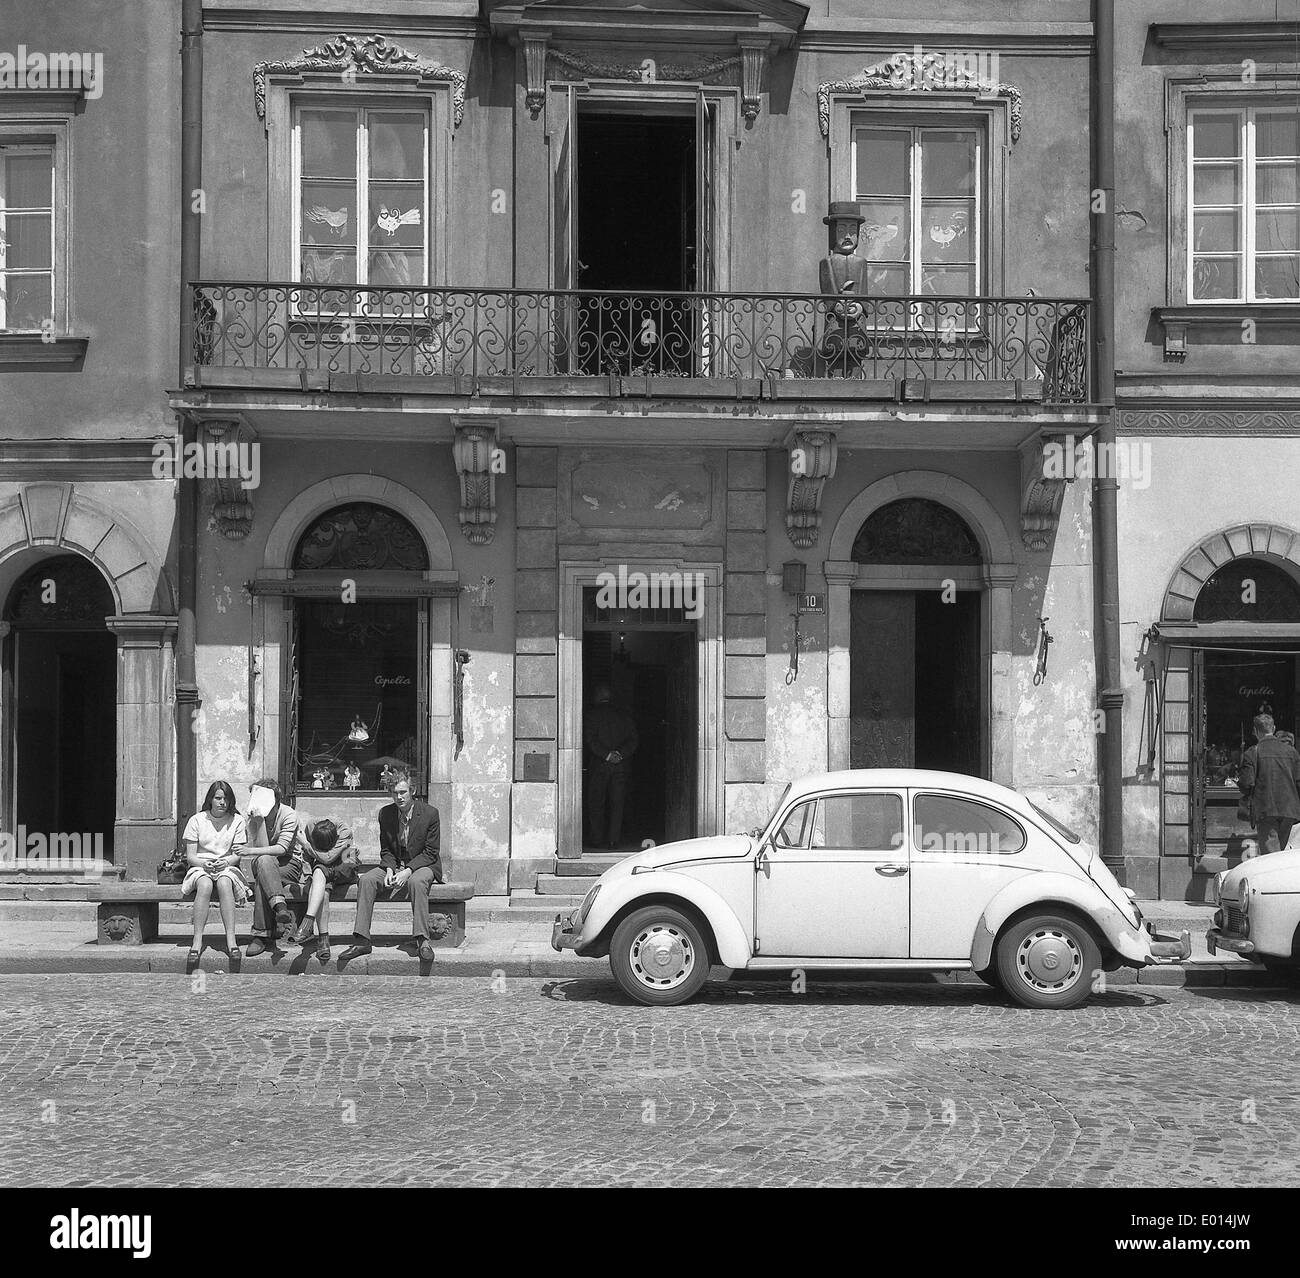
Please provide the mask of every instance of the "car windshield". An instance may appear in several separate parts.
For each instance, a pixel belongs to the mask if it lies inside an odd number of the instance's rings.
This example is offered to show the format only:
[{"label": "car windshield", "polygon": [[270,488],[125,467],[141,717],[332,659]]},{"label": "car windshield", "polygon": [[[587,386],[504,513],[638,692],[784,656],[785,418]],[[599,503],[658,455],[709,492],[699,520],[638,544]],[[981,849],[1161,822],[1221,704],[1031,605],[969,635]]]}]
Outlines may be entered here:
[{"label": "car windshield", "polygon": [[1070,843],[1077,844],[1081,842],[1081,838],[1057,819],[1033,802],[1029,801],[1031,807],[1041,817],[1060,835]]}]

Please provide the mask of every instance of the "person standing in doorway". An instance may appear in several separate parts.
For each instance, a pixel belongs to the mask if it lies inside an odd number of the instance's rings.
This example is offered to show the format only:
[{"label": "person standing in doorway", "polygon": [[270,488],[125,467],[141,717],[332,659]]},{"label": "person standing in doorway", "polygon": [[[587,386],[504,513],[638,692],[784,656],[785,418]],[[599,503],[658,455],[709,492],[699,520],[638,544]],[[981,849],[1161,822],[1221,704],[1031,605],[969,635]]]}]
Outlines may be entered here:
[{"label": "person standing in doorway", "polygon": [[590,762],[587,784],[587,817],[594,846],[614,849],[619,846],[628,776],[628,763],[640,743],[637,730],[632,717],[612,705],[612,693],[607,685],[601,684],[594,690],[594,704],[584,726],[584,741]]},{"label": "person standing in doorway", "polygon": [[1244,798],[1249,800],[1252,820],[1258,834],[1257,844],[1260,855],[1279,851],[1287,846],[1292,827],[1300,818],[1300,752],[1274,735],[1275,724],[1271,714],[1259,714],[1252,720],[1256,744],[1245,751],[1242,758],[1239,786]]}]

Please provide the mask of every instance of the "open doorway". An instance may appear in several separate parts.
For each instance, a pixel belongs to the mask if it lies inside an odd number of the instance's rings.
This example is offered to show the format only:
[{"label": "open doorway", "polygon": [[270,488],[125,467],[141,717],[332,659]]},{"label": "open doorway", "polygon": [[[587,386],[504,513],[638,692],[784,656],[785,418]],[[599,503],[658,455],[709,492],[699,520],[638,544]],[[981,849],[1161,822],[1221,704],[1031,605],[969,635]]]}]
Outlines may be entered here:
[{"label": "open doorway", "polygon": [[61,556],[43,561],[25,574],[12,590],[5,613],[11,627],[5,662],[6,702],[10,732],[8,754],[14,801],[12,821],[25,832],[30,848],[32,835],[42,835],[49,852],[112,859],[116,803],[116,713],[117,643],[103,621],[116,611],[112,595],[99,570],[79,556]]},{"label": "open doorway", "polygon": [[[636,851],[646,839],[659,843],[689,838],[696,834],[698,651],[697,628],[680,608],[615,611],[596,608],[596,589],[584,591],[583,670],[583,852]],[[603,764],[599,755],[607,735],[621,735],[618,719],[630,720],[635,733],[636,750],[619,768]],[[610,714],[597,709],[607,689]]]},{"label": "open doorway", "polygon": [[850,766],[854,768],[913,767],[984,776],[981,758],[980,595],[973,591],[960,591],[947,603],[939,591],[870,591],[854,591],[851,604],[850,718]]},{"label": "open doorway", "polygon": [[[700,359],[705,319],[696,304],[677,294],[711,289],[714,113],[703,104],[650,114],[611,110],[579,110],[574,117],[572,197],[573,288],[617,294],[578,302],[575,348],[581,373],[692,375]],[[647,295],[628,299],[626,292]]]}]

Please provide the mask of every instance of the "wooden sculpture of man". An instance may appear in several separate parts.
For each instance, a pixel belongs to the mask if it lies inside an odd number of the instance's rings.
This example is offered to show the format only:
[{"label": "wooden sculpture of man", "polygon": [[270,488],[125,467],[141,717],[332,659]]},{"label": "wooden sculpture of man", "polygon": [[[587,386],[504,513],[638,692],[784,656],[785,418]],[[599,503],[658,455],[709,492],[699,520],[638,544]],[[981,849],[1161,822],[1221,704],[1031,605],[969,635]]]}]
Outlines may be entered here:
[{"label": "wooden sculpture of man", "polygon": [[865,311],[861,300],[867,296],[868,262],[855,253],[864,218],[857,202],[835,201],[830,204],[828,214],[822,221],[828,226],[829,253],[819,266],[820,292],[833,300],[827,304],[820,352],[825,359],[838,366],[837,371],[847,374],[850,361],[860,359],[868,347],[863,322]]}]

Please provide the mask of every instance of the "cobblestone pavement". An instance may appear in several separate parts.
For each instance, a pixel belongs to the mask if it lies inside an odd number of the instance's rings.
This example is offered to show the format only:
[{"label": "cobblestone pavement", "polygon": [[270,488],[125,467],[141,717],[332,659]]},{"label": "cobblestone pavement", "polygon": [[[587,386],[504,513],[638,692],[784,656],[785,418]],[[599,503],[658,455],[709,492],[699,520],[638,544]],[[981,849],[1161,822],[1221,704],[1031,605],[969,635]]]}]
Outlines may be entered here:
[{"label": "cobblestone pavement", "polygon": [[354,1183],[584,1185],[811,1184],[1057,1186],[1295,1185],[1300,1182],[1300,1004],[1294,994],[1255,990],[1115,988],[1074,1013],[1018,1010],[980,986],[816,982],[802,996],[781,983],[711,985],[697,1003],[656,1011],[627,1003],[610,980],[595,976],[575,980],[351,978],[306,984],[269,976],[207,977],[204,993],[176,976],[0,976],[0,1185]]}]

